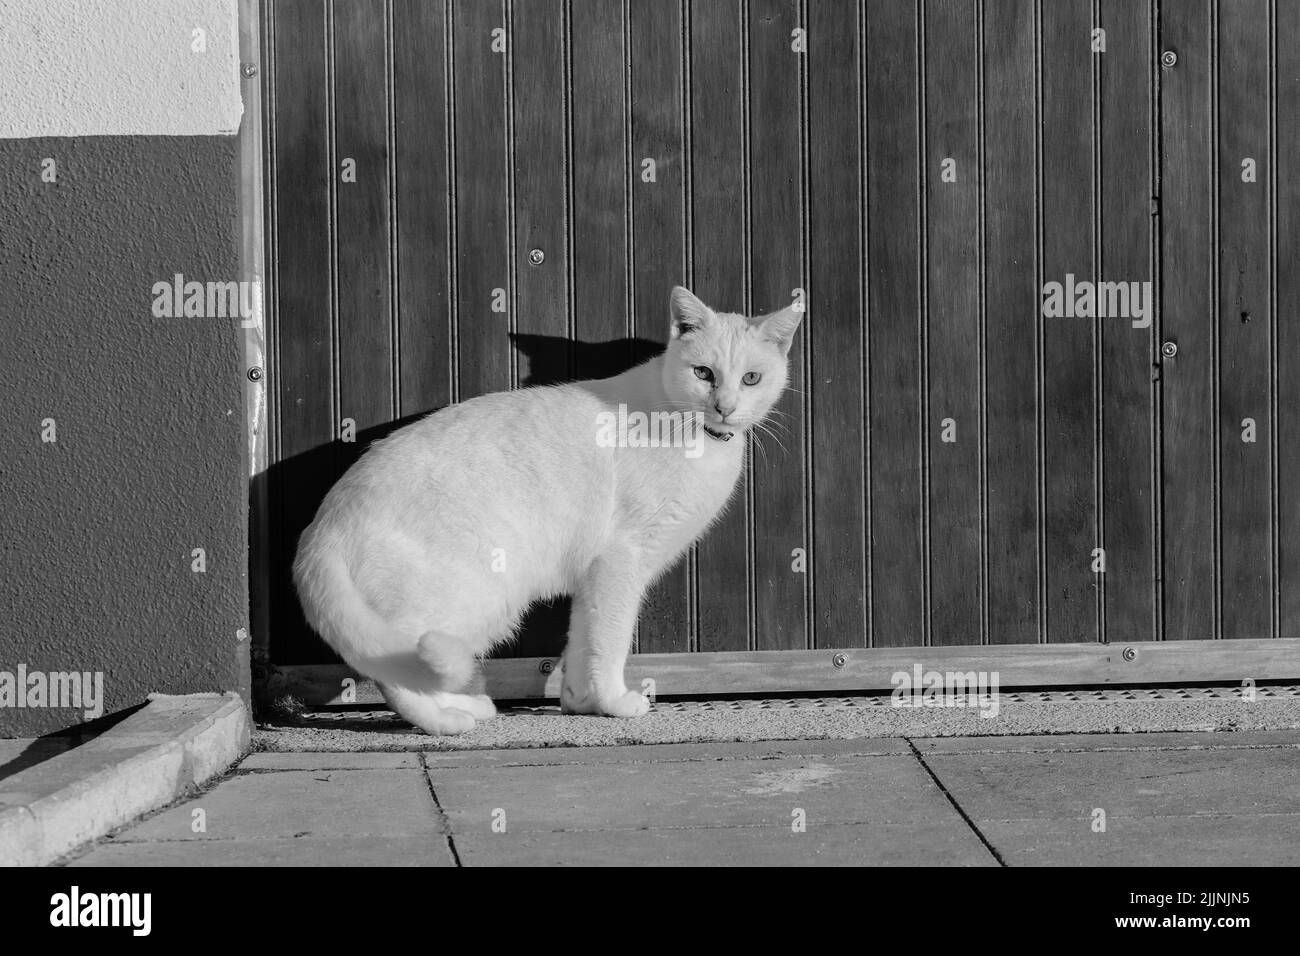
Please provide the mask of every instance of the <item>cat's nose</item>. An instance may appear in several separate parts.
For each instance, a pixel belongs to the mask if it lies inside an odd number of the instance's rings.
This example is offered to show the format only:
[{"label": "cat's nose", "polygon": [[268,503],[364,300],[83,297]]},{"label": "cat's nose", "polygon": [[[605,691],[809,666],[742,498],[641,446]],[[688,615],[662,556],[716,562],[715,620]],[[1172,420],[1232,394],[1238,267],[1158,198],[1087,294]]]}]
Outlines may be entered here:
[{"label": "cat's nose", "polygon": [[715,403],[715,407],[718,413],[725,419],[730,415],[736,411],[736,404],[725,405],[720,401]]}]

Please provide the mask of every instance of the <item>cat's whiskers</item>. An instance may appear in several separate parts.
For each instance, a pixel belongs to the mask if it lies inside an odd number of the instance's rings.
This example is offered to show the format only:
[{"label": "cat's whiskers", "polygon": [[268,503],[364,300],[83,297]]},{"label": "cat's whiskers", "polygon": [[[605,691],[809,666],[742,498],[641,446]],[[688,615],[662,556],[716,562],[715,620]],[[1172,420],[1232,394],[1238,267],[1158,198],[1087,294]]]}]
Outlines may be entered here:
[{"label": "cat's whiskers", "polygon": [[789,438],[793,437],[790,427],[784,423],[775,421],[769,421],[765,418],[754,421],[751,427],[755,429],[760,429],[771,435],[780,443],[781,433],[778,433],[775,429],[779,428],[784,430],[784,437]]},{"label": "cat's whiskers", "polygon": [[770,436],[788,457],[789,452],[784,444],[773,430],[765,424],[761,422],[754,422],[753,427],[754,431]]},{"label": "cat's whiskers", "polygon": [[761,420],[767,427],[780,428],[785,429],[787,436],[789,436],[791,427],[788,423],[777,421],[770,421],[765,417]]}]

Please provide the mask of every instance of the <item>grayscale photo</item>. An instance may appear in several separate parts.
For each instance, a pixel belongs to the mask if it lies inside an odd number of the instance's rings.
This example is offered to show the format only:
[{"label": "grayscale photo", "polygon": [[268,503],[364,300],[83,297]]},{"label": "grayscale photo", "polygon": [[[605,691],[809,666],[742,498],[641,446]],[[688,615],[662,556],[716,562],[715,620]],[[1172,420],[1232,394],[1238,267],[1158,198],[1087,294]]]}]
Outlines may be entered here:
[{"label": "grayscale photo", "polygon": [[[316,907],[338,867],[925,867],[948,916],[1107,937],[1166,927],[1229,941],[1282,922],[1280,869],[1300,859],[1300,0],[0,0],[0,585],[0,864],[26,869],[8,900],[22,926],[183,940],[188,900],[233,867],[254,895]],[[417,887],[372,884],[347,909],[420,909]],[[899,885],[870,902],[900,918],[926,919],[923,897]],[[1001,870],[971,885],[961,868]]]}]

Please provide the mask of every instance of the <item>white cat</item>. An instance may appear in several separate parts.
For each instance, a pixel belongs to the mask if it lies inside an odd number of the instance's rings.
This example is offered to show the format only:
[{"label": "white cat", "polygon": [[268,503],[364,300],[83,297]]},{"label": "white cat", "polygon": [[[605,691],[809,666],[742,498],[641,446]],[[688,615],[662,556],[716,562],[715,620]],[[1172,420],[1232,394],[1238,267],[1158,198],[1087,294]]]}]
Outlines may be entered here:
[{"label": "white cat", "polygon": [[[563,663],[561,701],[563,712],[630,717],[646,713],[648,700],[625,686],[623,672],[642,598],[648,586],[701,535],[727,504],[743,468],[746,430],[765,417],[787,384],[787,355],[803,311],[797,304],[762,318],[715,312],[679,286],[670,295],[671,340],[665,353],[613,378],[485,395],[438,411],[376,443],[332,488],[300,541],[293,574],[307,620],[353,669],[376,680],[393,711],[431,734],[461,733],[496,713],[489,696],[467,692],[477,678],[477,658],[511,637],[522,615],[535,600],[573,594],[571,626]],[[635,413],[678,413],[671,436],[676,447],[647,447]],[[634,423],[610,441],[612,421]]]}]

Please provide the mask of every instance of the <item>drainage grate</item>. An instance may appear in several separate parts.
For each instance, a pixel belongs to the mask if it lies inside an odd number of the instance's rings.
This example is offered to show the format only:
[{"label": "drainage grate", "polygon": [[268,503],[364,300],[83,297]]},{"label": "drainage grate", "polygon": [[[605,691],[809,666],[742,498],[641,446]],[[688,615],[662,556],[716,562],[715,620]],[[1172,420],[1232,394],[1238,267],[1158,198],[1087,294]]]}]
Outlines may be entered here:
[{"label": "drainage grate", "polygon": [[[1139,702],[1242,699],[1246,691],[1239,685],[1206,687],[1112,688],[1051,690],[1043,691],[1002,691],[999,696],[1000,703],[1082,703]],[[655,713],[684,714],[753,711],[828,710],[888,707],[892,701],[889,694],[854,696],[708,700],[659,700],[654,705]],[[385,708],[362,710],[310,710],[300,716],[299,722],[305,724],[363,721],[372,724],[406,724]],[[1254,690],[1256,700],[1277,699],[1300,699],[1300,684],[1257,686]],[[537,704],[524,702],[503,707],[503,713],[538,714],[558,712],[558,707],[555,703]]]}]

